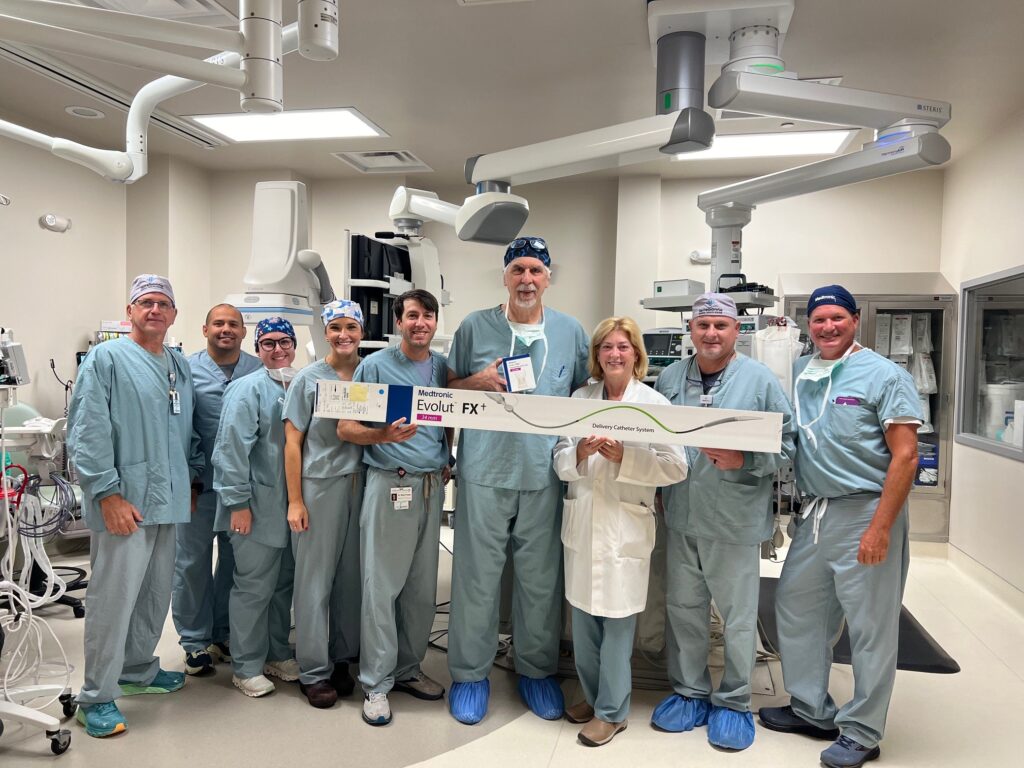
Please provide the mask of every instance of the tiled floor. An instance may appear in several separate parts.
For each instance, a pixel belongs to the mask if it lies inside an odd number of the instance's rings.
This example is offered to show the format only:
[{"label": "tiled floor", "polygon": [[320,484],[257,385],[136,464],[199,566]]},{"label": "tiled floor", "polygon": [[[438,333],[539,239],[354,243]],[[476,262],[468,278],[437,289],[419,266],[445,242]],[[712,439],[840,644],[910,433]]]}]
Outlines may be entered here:
[{"label": "tiled floor", "polygon": [[[442,702],[422,702],[400,694],[391,696],[395,719],[389,727],[371,728],[359,719],[360,700],[348,699],[326,712],[309,708],[294,684],[280,684],[277,693],[260,701],[245,698],[231,686],[229,668],[221,666],[212,678],[190,679],[183,691],[163,697],[145,696],[121,699],[130,732],[106,741],[89,738],[72,722],[72,749],[55,759],[42,735],[11,725],[0,739],[0,765],[14,768],[57,761],[63,766],[148,766],[249,766],[345,765],[390,768],[407,765],[542,768],[548,766],[685,766],[689,768],[717,765],[816,766],[823,743],[758,729],[755,746],[737,755],[717,751],[707,744],[704,730],[678,736],[656,732],[648,726],[649,714],[665,692],[635,691],[629,728],[606,747],[591,750],[576,743],[577,727],[565,721],[545,722],[525,712],[516,694],[513,674],[497,668],[492,674],[491,710],[482,724],[471,728],[454,722]],[[1021,766],[1024,762],[1017,732],[1017,709],[1024,696],[1024,618],[944,558],[914,554],[905,604],[962,667],[962,673],[944,676],[899,671],[880,763],[885,766]],[[75,667],[72,686],[81,684],[81,623],[62,607],[45,611]],[[169,620],[159,650],[168,668],[183,668],[173,628]],[[755,696],[754,708],[786,700],[777,664],[761,674],[775,685],[776,696]],[[833,695],[843,701],[853,686],[849,666],[836,666],[832,678]],[[449,681],[443,654],[431,650],[424,669],[447,685]],[[449,559],[443,555],[438,599],[447,599]],[[579,700],[578,684],[572,679],[563,685],[569,703]]]}]

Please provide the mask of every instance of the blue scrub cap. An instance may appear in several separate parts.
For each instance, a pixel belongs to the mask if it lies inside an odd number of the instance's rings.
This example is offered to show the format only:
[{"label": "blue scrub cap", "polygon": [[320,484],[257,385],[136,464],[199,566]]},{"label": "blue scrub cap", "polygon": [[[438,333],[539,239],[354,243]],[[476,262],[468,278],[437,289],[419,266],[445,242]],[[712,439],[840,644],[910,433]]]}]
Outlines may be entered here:
[{"label": "blue scrub cap", "polygon": [[325,305],[322,310],[322,318],[325,325],[337,318],[351,318],[358,322],[360,326],[364,326],[364,320],[362,311],[360,305],[356,302],[345,299],[340,299],[331,302]]},{"label": "blue scrub cap", "polygon": [[856,301],[851,293],[841,285],[834,284],[817,288],[812,293],[807,304],[807,316],[810,317],[814,310],[821,306],[832,305],[838,306],[848,310],[852,315],[859,312]]},{"label": "blue scrub cap", "polygon": [[539,259],[544,265],[550,269],[551,259],[546,242],[540,237],[521,237],[510,242],[505,253],[503,266],[507,267],[513,260],[524,257],[531,257]]},{"label": "blue scrub cap", "polygon": [[255,346],[258,352],[260,338],[265,335],[272,332],[278,332],[283,333],[295,340],[295,333],[292,324],[287,320],[279,316],[272,316],[259,321],[256,326],[255,341]]},{"label": "blue scrub cap", "polygon": [[131,285],[129,297],[129,304],[133,303],[140,297],[149,293],[161,293],[169,298],[173,306],[175,303],[174,293],[168,278],[159,275],[151,274],[143,274],[136,277],[133,281]]}]

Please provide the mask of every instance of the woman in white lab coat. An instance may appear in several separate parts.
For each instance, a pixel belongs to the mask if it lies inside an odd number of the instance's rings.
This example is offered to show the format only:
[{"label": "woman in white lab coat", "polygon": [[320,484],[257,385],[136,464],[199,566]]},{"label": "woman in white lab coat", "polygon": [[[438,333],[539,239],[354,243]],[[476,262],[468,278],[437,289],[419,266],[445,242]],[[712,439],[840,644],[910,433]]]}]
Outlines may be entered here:
[{"label": "woman in white lab coat", "polygon": [[[632,685],[630,663],[637,616],[645,607],[648,587],[650,558],[655,541],[654,503],[656,487],[677,483],[686,477],[685,453],[677,446],[618,441],[594,435],[588,438],[561,438],[554,450],[554,466],[559,477],[569,483],[561,534],[564,550],[566,596],[571,605],[575,663],[586,700],[565,710],[569,721],[585,724],[578,737],[588,747],[605,744],[626,727]],[[611,317],[598,324],[590,344],[590,374],[595,381],[573,392],[574,398],[668,405],[668,399],[641,382],[647,370],[647,359],[637,322],[627,317]]]}]

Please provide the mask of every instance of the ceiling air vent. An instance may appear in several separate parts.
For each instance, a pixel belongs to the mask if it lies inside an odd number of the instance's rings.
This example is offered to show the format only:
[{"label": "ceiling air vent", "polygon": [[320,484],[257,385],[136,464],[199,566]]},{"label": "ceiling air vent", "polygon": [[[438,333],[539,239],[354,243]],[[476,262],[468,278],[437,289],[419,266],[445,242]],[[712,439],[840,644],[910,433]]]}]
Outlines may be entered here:
[{"label": "ceiling air vent", "polygon": [[371,174],[379,174],[421,172],[429,172],[433,170],[410,152],[402,150],[373,150],[371,151],[355,151],[331,153],[334,157],[348,164],[362,173]]}]

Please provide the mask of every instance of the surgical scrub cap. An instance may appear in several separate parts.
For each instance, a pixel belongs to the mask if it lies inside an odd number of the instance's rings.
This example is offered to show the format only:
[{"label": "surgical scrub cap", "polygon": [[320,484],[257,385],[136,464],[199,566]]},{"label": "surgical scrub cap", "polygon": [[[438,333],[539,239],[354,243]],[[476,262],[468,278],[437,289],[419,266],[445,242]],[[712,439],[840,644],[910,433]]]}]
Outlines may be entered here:
[{"label": "surgical scrub cap", "polygon": [[258,352],[260,338],[268,333],[277,332],[283,333],[295,340],[295,333],[292,324],[287,320],[278,316],[273,316],[259,321],[256,326],[255,342],[255,346]]},{"label": "surgical scrub cap", "polygon": [[349,318],[353,319],[363,326],[364,322],[363,314],[360,305],[356,302],[344,299],[339,299],[324,305],[322,312],[322,317],[325,325],[337,318]]},{"label": "surgical scrub cap", "polygon": [[546,242],[540,237],[522,237],[509,242],[504,256],[503,267],[507,267],[513,260],[524,257],[533,257],[539,260],[550,269],[551,259]]},{"label": "surgical scrub cap", "polygon": [[808,301],[807,308],[807,316],[810,317],[814,310],[821,306],[832,305],[838,306],[848,310],[852,315],[859,312],[855,299],[849,291],[840,285],[827,285],[814,290]]},{"label": "surgical scrub cap", "polygon": [[727,317],[735,320],[738,316],[737,308],[735,302],[730,296],[720,293],[707,292],[700,295],[694,303],[692,309],[692,319],[708,316],[716,316]]},{"label": "surgical scrub cap", "polygon": [[168,278],[159,275],[151,274],[144,274],[136,277],[131,284],[129,299],[129,304],[133,303],[140,297],[148,293],[161,293],[168,297],[173,305],[175,302],[174,293]]}]

